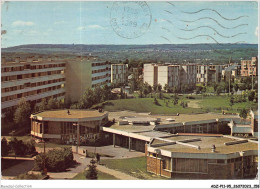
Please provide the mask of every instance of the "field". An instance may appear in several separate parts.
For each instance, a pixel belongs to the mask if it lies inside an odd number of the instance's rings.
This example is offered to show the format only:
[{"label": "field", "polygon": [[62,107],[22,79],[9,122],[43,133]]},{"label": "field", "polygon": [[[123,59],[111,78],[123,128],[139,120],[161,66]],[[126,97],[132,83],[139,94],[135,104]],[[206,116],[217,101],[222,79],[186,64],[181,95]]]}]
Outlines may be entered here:
[{"label": "field", "polygon": [[[105,111],[118,111],[127,110],[139,112],[151,112],[151,114],[167,114],[186,113],[188,114],[193,113],[197,113],[214,112],[221,113],[223,109],[225,112],[238,113],[240,109],[245,108],[249,110],[251,107],[253,110],[257,109],[257,102],[252,102],[246,101],[248,102],[235,103],[231,108],[230,103],[230,97],[226,95],[216,96],[205,96],[197,95],[189,96],[193,98],[188,100],[187,95],[180,96],[178,105],[173,105],[173,100],[170,94],[165,94],[163,99],[158,99],[158,104],[156,105],[153,98],[142,98],[126,99],[112,100],[102,104]],[[180,105],[181,100],[188,103],[188,107],[184,108]]]},{"label": "field", "polygon": [[[112,175],[108,174],[98,171],[98,180],[118,180],[117,178]],[[75,180],[86,180],[85,173],[86,172],[82,172],[78,174],[72,179]]]},{"label": "field", "polygon": [[111,169],[114,169],[120,171],[137,178],[145,180],[152,179],[152,180],[165,179],[165,178],[157,176],[147,172],[146,169],[146,157],[139,157],[135,158],[119,159],[111,159],[101,160],[101,164],[103,164],[107,167]]}]

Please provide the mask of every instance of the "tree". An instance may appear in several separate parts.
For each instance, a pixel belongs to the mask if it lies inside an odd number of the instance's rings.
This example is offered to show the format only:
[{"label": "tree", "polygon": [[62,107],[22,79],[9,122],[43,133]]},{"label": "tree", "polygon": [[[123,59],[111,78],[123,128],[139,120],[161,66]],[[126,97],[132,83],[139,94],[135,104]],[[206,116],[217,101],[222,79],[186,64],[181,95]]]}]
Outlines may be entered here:
[{"label": "tree", "polygon": [[255,92],[254,91],[250,91],[248,95],[248,99],[249,101],[253,101],[255,98]]},{"label": "tree", "polygon": [[173,102],[174,100],[173,104],[176,105],[178,104],[178,97],[176,93],[175,94],[174,96],[173,99],[174,97]]},{"label": "tree", "polygon": [[96,169],[97,165],[96,167],[96,162],[93,158],[90,162],[89,166],[88,164],[88,169],[85,175],[86,178],[89,179],[93,180],[97,180],[98,176],[96,175],[98,174]]},{"label": "tree", "polygon": [[2,156],[7,156],[9,152],[10,148],[7,141],[5,137],[3,137],[1,141],[1,156],[4,157]]},{"label": "tree", "polygon": [[27,150],[27,146],[24,144],[22,140],[18,140],[15,138],[14,138],[10,141],[9,145],[10,143],[11,148],[14,152],[16,156],[21,156],[26,155]]},{"label": "tree", "polygon": [[57,101],[52,98],[54,97],[51,97],[48,101],[46,108],[49,110],[53,109],[57,109],[58,105],[57,106]]},{"label": "tree", "polygon": [[231,109],[234,103],[234,99],[233,94],[230,99],[230,103]]},{"label": "tree", "polygon": [[30,104],[25,100],[27,99],[23,98],[19,101],[18,107],[15,112],[14,115],[14,122],[17,124],[21,127],[31,126],[30,125],[30,119],[31,109]]},{"label": "tree", "polygon": [[239,86],[236,82],[234,85],[234,89],[236,93],[237,92],[239,88]]},{"label": "tree", "polygon": [[220,94],[222,91],[222,87],[220,86],[218,86],[216,90],[216,94],[219,95],[220,95]]},{"label": "tree", "polygon": [[44,97],[41,101],[41,103],[39,105],[38,110],[41,111],[47,110],[47,101]]},{"label": "tree", "polygon": [[240,118],[246,119],[247,117],[247,112],[245,108],[241,109],[239,114]]}]

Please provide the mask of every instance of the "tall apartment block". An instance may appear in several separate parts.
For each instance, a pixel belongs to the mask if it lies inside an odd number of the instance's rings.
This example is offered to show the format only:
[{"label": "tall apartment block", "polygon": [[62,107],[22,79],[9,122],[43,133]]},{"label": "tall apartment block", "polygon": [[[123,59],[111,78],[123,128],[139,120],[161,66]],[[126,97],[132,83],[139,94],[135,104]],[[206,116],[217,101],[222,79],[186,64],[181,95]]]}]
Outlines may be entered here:
[{"label": "tall apartment block", "polygon": [[195,87],[196,83],[196,78],[197,72],[196,65],[194,64],[187,64],[185,65],[180,65],[180,85],[188,85],[190,87]]},{"label": "tall apartment block", "polygon": [[208,81],[208,74],[209,70],[207,65],[197,65],[197,83],[207,83]]},{"label": "tall apartment block", "polygon": [[152,86],[160,84],[163,88],[164,87],[166,83],[169,87],[179,87],[180,83],[180,72],[179,67],[178,65],[156,64],[144,64],[144,74],[143,81],[148,83],[148,84]]},{"label": "tall apartment block", "polygon": [[8,108],[12,108],[17,106],[21,98],[23,97],[32,104],[40,103],[43,98],[48,99],[52,97],[54,98],[61,99],[65,97],[65,84],[66,82],[64,73],[65,73],[66,62],[62,60],[47,58],[49,59],[44,59],[40,57],[36,60],[32,57],[28,57],[26,61],[22,61],[18,56],[14,61],[8,62],[3,56],[1,66],[1,106],[2,112],[5,112]]},{"label": "tall apartment block", "polygon": [[258,68],[258,58],[256,57],[252,57],[252,59],[250,60],[241,60],[241,76],[257,76]]},{"label": "tall apartment block", "polygon": [[111,67],[109,62],[105,61],[97,61],[96,58],[84,56],[84,57],[80,56],[79,57],[71,59],[67,61],[66,72],[66,81],[67,85],[66,92],[66,101],[75,102],[79,100],[80,98],[84,93],[87,88],[93,88],[99,85],[101,86],[106,85],[110,85],[111,75]]},{"label": "tall apartment block", "polygon": [[217,83],[221,81],[222,75],[222,70],[226,67],[223,65],[197,65],[197,83],[204,83],[206,84],[210,82],[215,82]]},{"label": "tall apartment block", "polygon": [[128,65],[126,64],[111,64],[111,83],[120,84],[125,83],[127,82],[128,74],[127,75],[128,71]]}]

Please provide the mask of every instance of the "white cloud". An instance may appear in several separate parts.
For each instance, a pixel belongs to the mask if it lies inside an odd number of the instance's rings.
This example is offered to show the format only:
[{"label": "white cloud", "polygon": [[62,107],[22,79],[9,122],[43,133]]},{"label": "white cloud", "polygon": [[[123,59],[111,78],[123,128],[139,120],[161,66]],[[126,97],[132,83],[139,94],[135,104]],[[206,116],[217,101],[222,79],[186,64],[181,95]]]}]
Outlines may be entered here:
[{"label": "white cloud", "polygon": [[77,30],[82,31],[86,30],[86,27],[85,26],[81,26],[77,28]]},{"label": "white cloud", "polygon": [[255,30],[255,34],[258,38],[258,31],[259,33],[258,25]]},{"label": "white cloud", "polygon": [[102,26],[98,25],[89,25],[88,28],[93,29],[104,29]]},{"label": "white cloud", "polygon": [[27,21],[23,21],[19,20],[18,21],[14,21],[12,24],[12,26],[16,27],[17,26],[32,26],[35,24],[33,22],[29,21],[25,22]]},{"label": "white cloud", "polygon": [[63,21],[57,21],[53,23],[56,25],[61,24],[65,24],[67,22]]},{"label": "white cloud", "polygon": [[81,26],[77,28],[77,30],[82,31],[84,31],[88,29],[96,30],[100,30],[105,29],[105,28],[99,25],[90,25],[86,26]]}]

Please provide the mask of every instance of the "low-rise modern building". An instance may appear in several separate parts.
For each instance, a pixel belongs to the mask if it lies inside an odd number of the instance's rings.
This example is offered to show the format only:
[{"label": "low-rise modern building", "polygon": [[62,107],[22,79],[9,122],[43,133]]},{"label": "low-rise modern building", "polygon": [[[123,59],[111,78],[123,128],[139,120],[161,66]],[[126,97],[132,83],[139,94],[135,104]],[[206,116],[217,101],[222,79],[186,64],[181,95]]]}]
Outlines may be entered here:
[{"label": "low-rise modern building", "polygon": [[118,84],[125,84],[127,82],[128,78],[128,65],[126,64],[111,64],[111,83]]},{"label": "low-rise modern building", "polygon": [[48,99],[52,97],[59,99],[64,99],[66,90],[66,83],[65,74],[66,66],[67,62],[63,60],[59,60],[57,57],[44,59],[41,56],[36,59],[33,57],[29,57],[25,60],[21,60],[18,56],[14,61],[7,62],[3,56],[1,64],[1,103],[2,115],[8,108],[15,108],[18,104],[21,98],[25,98],[32,105],[36,104],[42,101],[43,98]]},{"label": "low-rise modern building", "polygon": [[38,113],[33,114],[30,116],[31,120],[31,135],[36,138],[41,139],[45,139],[50,140],[61,143],[72,144],[83,144],[87,139],[95,137],[98,138],[100,133],[100,128],[105,125],[108,121],[108,113],[104,112],[88,110],[49,110],[51,111],[46,111]]},{"label": "low-rise modern building", "polygon": [[257,76],[258,74],[258,57],[252,57],[252,59],[250,60],[241,60],[241,76]]},{"label": "low-rise modern building", "polygon": [[178,178],[183,177],[193,179],[231,179],[254,178],[258,171],[258,142],[251,140],[243,140],[228,136],[201,134],[186,134],[178,133],[180,134],[173,135],[169,137],[155,138],[146,146],[147,167],[147,171],[159,175],[170,178]]}]

